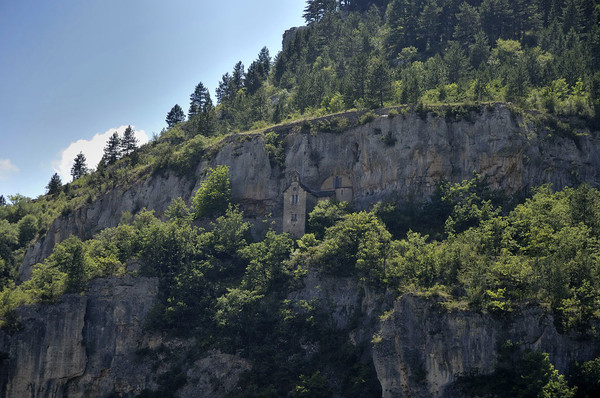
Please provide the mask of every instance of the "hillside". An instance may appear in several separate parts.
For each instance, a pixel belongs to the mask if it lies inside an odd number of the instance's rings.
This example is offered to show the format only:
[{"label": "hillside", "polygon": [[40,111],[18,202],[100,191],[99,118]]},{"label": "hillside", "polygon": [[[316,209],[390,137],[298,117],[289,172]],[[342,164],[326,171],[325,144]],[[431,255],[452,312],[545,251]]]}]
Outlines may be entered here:
[{"label": "hillside", "polygon": [[0,207],[0,396],[106,397],[285,396],[299,397],[504,396],[587,397],[600,392],[600,200],[599,75],[597,69],[598,2],[582,0],[521,2],[428,0],[333,1],[311,0],[306,7],[307,26],[286,31],[283,50],[273,61],[265,48],[247,71],[240,63],[220,82],[216,108],[202,82],[192,93],[188,120],[174,107],[166,121],[170,126],[146,146],[105,157],[97,168],[37,199],[14,197]]}]

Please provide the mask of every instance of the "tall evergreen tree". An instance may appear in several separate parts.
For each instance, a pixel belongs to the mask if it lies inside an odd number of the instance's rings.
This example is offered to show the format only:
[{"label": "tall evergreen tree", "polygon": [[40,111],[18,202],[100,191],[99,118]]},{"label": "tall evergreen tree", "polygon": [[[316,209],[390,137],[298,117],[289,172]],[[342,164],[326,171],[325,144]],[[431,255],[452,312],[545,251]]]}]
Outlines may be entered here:
[{"label": "tall evergreen tree", "polygon": [[172,108],[167,115],[166,120],[168,127],[172,127],[179,123],[183,122],[185,120],[185,116],[184,112],[181,107],[177,104]]},{"label": "tall evergreen tree", "polygon": [[137,149],[137,145],[138,141],[134,134],[134,131],[130,125],[125,129],[123,136],[121,140],[121,155],[125,156],[129,155]]},{"label": "tall evergreen tree", "polygon": [[434,52],[438,50],[441,43],[441,35],[442,33],[440,28],[442,12],[442,7],[440,7],[437,0],[428,0],[419,16],[418,22],[419,26],[419,36],[421,44],[421,48],[425,49],[425,50]]},{"label": "tall evergreen tree", "polygon": [[215,131],[214,120],[214,107],[208,90],[201,81],[196,87],[194,92],[190,95],[190,109],[188,113],[189,120],[192,121],[195,131],[203,135],[210,135]]},{"label": "tall evergreen tree", "polygon": [[335,11],[337,7],[336,0],[307,0],[307,6],[305,7],[303,16],[308,24],[320,21],[327,13],[331,13]]},{"label": "tall evergreen tree", "polygon": [[104,153],[103,158],[105,165],[109,165],[114,163],[120,158],[121,148],[121,141],[119,136],[117,132],[115,131],[108,140],[106,145],[104,149]]},{"label": "tall evergreen tree", "polygon": [[386,62],[380,58],[375,58],[370,61],[367,78],[367,88],[368,98],[371,103],[372,104],[379,107],[383,107],[385,100],[389,99],[391,91],[391,84],[392,78],[390,70]]},{"label": "tall evergreen tree", "polygon": [[469,69],[469,63],[467,58],[459,43],[455,42],[450,42],[449,47],[444,55],[444,62],[446,63],[448,72],[448,77],[450,82],[459,82],[460,79],[468,73]]},{"label": "tall evergreen tree", "polygon": [[271,59],[268,48],[266,46],[261,49],[261,50],[258,55],[258,61],[262,67],[263,78],[264,77],[265,79],[268,75],[270,71],[271,63]]},{"label": "tall evergreen tree", "polygon": [[459,8],[459,13],[456,14],[456,23],[454,29],[453,39],[460,43],[463,48],[467,49],[469,45],[475,42],[475,36],[481,27],[479,14],[476,8],[470,5],[466,2],[463,2]]},{"label": "tall evergreen tree", "polygon": [[48,195],[54,195],[59,194],[62,188],[62,182],[59,175],[57,173],[53,174],[47,186],[46,185]]},{"label": "tall evergreen tree", "polygon": [[191,119],[193,116],[207,113],[213,109],[213,104],[208,89],[204,86],[202,82],[199,82],[194,91],[190,96],[190,107],[188,113],[188,117]]},{"label": "tall evergreen tree", "polygon": [[245,77],[244,66],[243,64],[240,60],[234,67],[234,69],[232,75],[232,80],[233,88],[234,86],[236,92],[244,86],[244,75]]},{"label": "tall evergreen tree", "polygon": [[74,158],[74,163],[71,169],[71,175],[74,181],[82,177],[88,173],[88,169],[86,163],[86,159],[83,153],[81,152]]},{"label": "tall evergreen tree", "polygon": [[228,72],[223,75],[221,80],[218,84],[216,91],[216,98],[218,104],[223,104],[228,102],[232,99],[235,94],[233,88],[232,77]]}]

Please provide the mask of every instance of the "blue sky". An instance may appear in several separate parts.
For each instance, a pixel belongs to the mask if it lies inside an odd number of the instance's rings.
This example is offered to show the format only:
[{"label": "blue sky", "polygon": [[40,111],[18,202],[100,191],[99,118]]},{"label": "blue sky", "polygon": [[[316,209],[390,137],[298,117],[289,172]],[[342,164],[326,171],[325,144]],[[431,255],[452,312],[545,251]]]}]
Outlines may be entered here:
[{"label": "blue sky", "polygon": [[224,0],[220,1],[96,0],[36,0],[0,0],[0,195],[22,194],[31,197],[42,195],[51,176],[56,170],[63,175],[63,182],[69,181],[69,163],[82,148],[89,164],[102,150],[105,138],[118,128],[120,132],[129,124],[134,126],[140,139],[157,134],[167,125],[163,119],[176,102],[187,112],[190,94],[200,80],[208,86],[214,99],[214,90],[223,74],[231,70],[239,59],[247,66],[254,60],[262,47],[266,45],[274,57],[280,49],[283,30],[303,24],[302,13],[305,4],[304,0]]}]

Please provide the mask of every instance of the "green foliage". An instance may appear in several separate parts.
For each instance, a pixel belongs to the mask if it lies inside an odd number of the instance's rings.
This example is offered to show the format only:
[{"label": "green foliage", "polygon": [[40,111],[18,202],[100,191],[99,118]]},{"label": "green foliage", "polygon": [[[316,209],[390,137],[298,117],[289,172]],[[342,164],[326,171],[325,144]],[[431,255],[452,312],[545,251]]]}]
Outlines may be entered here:
[{"label": "green foliage", "polygon": [[315,397],[324,398],[332,396],[332,390],[328,386],[326,377],[319,372],[321,371],[317,371],[309,377],[302,375],[300,377],[299,384],[294,389],[291,395],[294,398]]},{"label": "green foliage", "polygon": [[38,230],[38,220],[36,216],[32,214],[28,214],[20,220],[17,225],[18,230],[18,234],[19,244],[23,246],[27,245],[35,236],[35,235]]},{"label": "green foliage", "polygon": [[270,161],[273,166],[277,165],[281,167],[285,164],[285,152],[283,147],[283,143],[281,137],[275,132],[271,131],[271,132],[266,133],[264,137],[265,141],[265,149],[269,157]]},{"label": "green foliage", "polygon": [[359,124],[363,125],[369,123],[373,121],[377,118],[377,115],[372,112],[369,111],[362,115],[359,119]]},{"label": "green foliage", "polygon": [[56,172],[55,174],[53,174],[47,186],[46,185],[47,190],[47,194],[52,196],[56,195],[60,193],[62,188],[62,183],[60,178]]},{"label": "green foliage", "polygon": [[351,211],[350,205],[348,202],[326,201],[320,201],[308,215],[308,220],[307,231],[310,233],[314,233],[318,239],[322,239],[325,233],[326,229],[333,226]]},{"label": "green foliage", "polygon": [[389,255],[391,236],[380,221],[371,213],[362,212],[345,215],[341,221],[326,230],[324,239],[316,249],[315,256],[317,261],[326,272],[345,275],[352,273],[357,269],[363,277],[372,278],[379,277],[385,272],[386,262]]},{"label": "green foliage", "polygon": [[489,375],[462,377],[458,382],[464,392],[475,393],[479,396],[494,396],[533,397],[556,398],[563,397],[570,398],[574,397],[577,388],[569,386],[564,376],[557,371],[550,361],[547,353],[536,351],[521,351],[518,346],[508,341],[500,347],[498,361],[493,374]]},{"label": "green foliage", "polygon": [[202,182],[200,187],[195,194],[193,198],[194,216],[197,218],[222,214],[226,211],[231,199],[231,190],[229,176],[229,166],[220,165],[215,168],[209,168],[206,179]]},{"label": "green foliage", "polygon": [[582,363],[575,363],[572,370],[569,375],[569,384],[577,386],[575,397],[589,398],[600,395],[600,358],[596,358],[596,359]]},{"label": "green foliage", "polygon": [[71,236],[56,246],[51,254],[46,261],[47,265],[58,270],[66,275],[66,283],[65,288],[67,293],[79,292],[85,289],[90,271],[88,261],[83,243],[80,239],[74,236]]},{"label": "green foliage", "polygon": [[182,109],[177,103],[169,112],[166,117],[166,120],[168,127],[172,127],[184,121],[185,121],[185,114]]},{"label": "green foliage", "polygon": [[71,169],[71,175],[74,181],[86,175],[89,171],[86,162],[86,158],[81,151],[74,159],[74,163]]},{"label": "green foliage", "polygon": [[22,290],[27,298],[25,302],[30,300],[36,302],[49,303],[54,302],[61,296],[66,293],[70,283],[68,274],[62,271],[56,266],[46,263],[42,263],[33,267],[31,279],[25,283]]}]

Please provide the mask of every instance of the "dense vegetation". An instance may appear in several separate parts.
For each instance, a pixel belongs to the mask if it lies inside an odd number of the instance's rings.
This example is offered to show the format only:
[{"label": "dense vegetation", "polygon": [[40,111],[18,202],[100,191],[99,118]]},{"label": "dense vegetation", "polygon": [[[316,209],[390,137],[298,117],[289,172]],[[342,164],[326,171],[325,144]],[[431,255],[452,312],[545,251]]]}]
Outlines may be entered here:
[{"label": "dense vegetation", "polygon": [[533,1],[479,0],[393,0],[340,2],[313,0],[307,2],[305,17],[309,26],[291,32],[285,39],[286,44],[270,66],[268,50],[264,49],[246,71],[241,63],[236,64],[232,72],[224,75],[217,90],[216,131],[225,132],[259,127],[304,114],[334,113],[347,109],[423,103],[457,103],[487,101],[510,101],[524,107],[539,109],[552,113],[594,116],[600,103],[600,75],[597,71],[600,51],[599,4],[592,0],[539,0]]},{"label": "dense vegetation", "polygon": [[[536,190],[531,198],[507,211],[493,205],[493,194],[477,176],[460,184],[441,184],[438,193],[422,209],[438,208],[437,220],[421,225],[439,238],[431,240],[426,236],[397,226],[399,211],[392,202],[376,206],[372,212],[352,212],[346,203],[322,202],[309,215],[310,232],[295,242],[287,235],[269,231],[262,241],[252,242],[242,213],[230,204],[213,210],[210,214],[220,214],[207,231],[197,226],[196,217],[208,215],[197,211],[218,196],[219,203],[227,205],[230,192],[226,166],[213,169],[192,201],[195,207],[189,208],[181,199],[175,200],[166,212],[166,220],[157,219],[152,212],[142,211],[134,217],[126,215],[118,227],[104,230],[93,239],[83,242],[74,236],[57,245],[51,256],[34,267],[32,279],[18,286],[11,284],[0,295],[1,313],[5,327],[18,328],[18,320],[13,317],[15,306],[32,302],[52,302],[64,293],[83,291],[90,278],[127,273],[127,265],[139,264],[139,271],[143,275],[160,277],[160,300],[148,319],[148,327],[176,334],[195,335],[200,350],[216,346],[224,350],[240,350],[255,362],[255,371],[244,382],[251,396],[258,391],[282,394],[308,382],[329,388],[322,379],[334,372],[350,383],[341,387],[347,395],[377,392],[372,368],[358,361],[359,370],[343,365],[350,358],[356,363],[359,348],[350,346],[340,354],[335,347],[344,342],[319,303],[287,301],[288,294],[301,286],[302,277],[311,268],[327,274],[356,278],[376,291],[394,291],[398,295],[409,293],[434,298],[448,312],[461,308],[507,316],[530,305],[542,306],[555,315],[556,326],[562,331],[598,339],[597,325],[600,319],[600,192],[585,185],[553,193],[547,185]],[[321,342],[317,356],[309,359],[299,355],[301,335]],[[407,224],[417,225],[418,212],[404,218]],[[266,375],[277,372],[279,385],[271,385]],[[529,357],[520,360],[513,352],[512,361],[532,361]],[[298,355],[297,363],[290,364],[290,356]],[[387,221],[395,232],[396,238],[388,231]],[[567,387],[564,377],[556,382]],[[356,384],[359,371],[362,383]]]},{"label": "dense vegetation", "polygon": [[[188,206],[182,199],[174,200],[162,219],[141,208],[134,216],[125,213],[121,223],[85,241],[73,236],[57,245],[51,256],[35,266],[31,279],[17,286],[16,273],[30,242],[44,234],[53,218],[67,215],[107,191],[168,170],[192,178],[201,157],[209,158],[228,133],[255,130],[265,133],[265,144],[273,166],[282,166],[285,155],[280,134],[265,127],[286,121],[355,109],[362,111],[356,121],[340,116],[295,124],[297,132],[340,132],[356,123],[367,123],[376,116],[365,109],[408,104],[421,113],[445,103],[444,116],[464,113],[468,103],[504,101],[540,111],[555,131],[563,127],[560,116],[574,115],[593,124],[600,114],[600,37],[598,0],[468,0],[396,0],[360,1],[310,0],[305,11],[307,26],[289,32],[283,50],[273,60],[265,47],[246,70],[241,61],[223,76],[216,93],[216,107],[205,84],[199,83],[192,92],[187,118],[178,104],[166,116],[168,128],[144,147],[138,149],[130,127],[122,138],[115,134],[107,143],[103,160],[91,174],[81,153],[72,169],[73,182],[63,185],[57,175],[51,176],[47,194],[34,200],[17,195],[0,199],[0,322],[11,332],[20,328],[14,309],[22,304],[55,302],[62,294],[83,292],[92,278],[133,273],[160,278],[159,302],[148,318],[146,327],[175,335],[196,336],[198,353],[213,347],[250,357],[255,367],[242,381],[246,396],[270,395],[313,396],[380,396],[372,365],[360,356],[364,347],[354,347],[334,326],[321,303],[288,301],[288,294],[301,286],[303,276],[312,269],[329,276],[348,276],[379,293],[414,294],[432,298],[443,311],[467,309],[505,318],[529,306],[539,306],[553,314],[559,331],[597,340],[600,308],[600,192],[586,185],[555,192],[548,186],[539,187],[526,199],[507,198],[489,190],[480,176],[458,184],[440,183],[438,190],[426,203],[382,202],[369,211],[354,212],[348,203],[322,202],[309,214],[308,234],[297,240],[270,230],[262,240],[252,241],[241,211],[231,202],[228,169],[223,165],[211,170]],[[517,396],[591,396],[599,391],[600,361],[574,364],[568,378],[557,374],[546,354],[525,352],[506,342],[493,376],[465,375],[459,387],[493,396],[511,391]],[[173,393],[181,374],[160,381],[162,397]],[[319,350],[307,357],[300,345],[303,340],[319,342]]]}]

